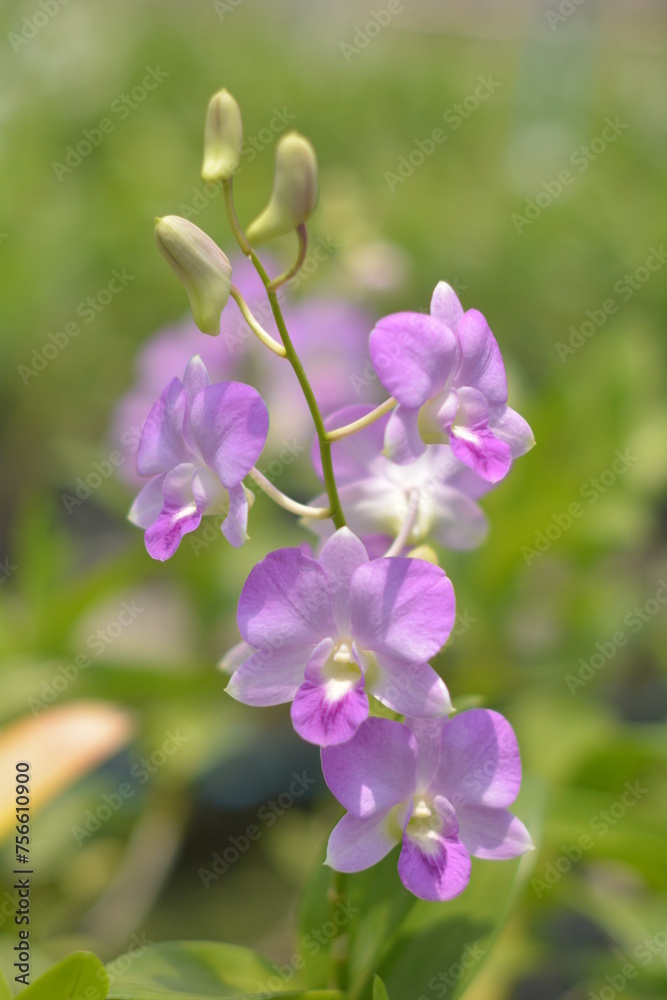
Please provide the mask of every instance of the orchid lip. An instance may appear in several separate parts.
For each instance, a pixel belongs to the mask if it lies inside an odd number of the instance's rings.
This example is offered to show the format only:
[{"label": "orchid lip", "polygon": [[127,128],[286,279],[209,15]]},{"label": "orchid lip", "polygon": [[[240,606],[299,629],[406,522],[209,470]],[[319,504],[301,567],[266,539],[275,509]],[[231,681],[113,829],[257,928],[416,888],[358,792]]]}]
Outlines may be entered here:
[{"label": "orchid lip", "polygon": [[457,426],[452,427],[451,434],[452,434],[460,439],[462,439],[474,444],[479,444],[479,436],[472,431],[462,426]]}]

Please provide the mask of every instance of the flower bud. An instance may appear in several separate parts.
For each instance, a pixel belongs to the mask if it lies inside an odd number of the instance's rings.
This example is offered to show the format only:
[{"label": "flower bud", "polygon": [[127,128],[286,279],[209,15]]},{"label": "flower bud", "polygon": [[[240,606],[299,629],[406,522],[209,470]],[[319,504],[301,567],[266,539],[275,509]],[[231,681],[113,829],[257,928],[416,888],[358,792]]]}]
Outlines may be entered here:
[{"label": "flower bud", "polygon": [[227,90],[223,89],[215,94],[211,99],[208,106],[205,129],[204,156],[201,174],[204,181],[211,182],[229,180],[238,168],[241,156],[243,137],[243,129],[240,109],[235,99]]},{"label": "flower bud", "polygon": [[425,561],[437,566],[439,565],[438,556],[431,546],[424,544],[410,550],[406,557]]},{"label": "flower bud", "polygon": [[177,216],[167,216],[155,220],[155,236],[158,247],[165,259],[184,285],[188,295],[195,323],[202,332],[212,335],[219,334],[221,315],[230,295],[232,269],[228,258],[211,238],[189,221]]},{"label": "flower bud", "polygon": [[315,210],[318,198],[318,179],[316,155],[310,142],[296,132],[292,132],[281,138],[276,147],[274,186],[271,200],[262,214],[249,225],[246,235],[251,246],[259,246],[274,238],[290,233],[309,219]]}]

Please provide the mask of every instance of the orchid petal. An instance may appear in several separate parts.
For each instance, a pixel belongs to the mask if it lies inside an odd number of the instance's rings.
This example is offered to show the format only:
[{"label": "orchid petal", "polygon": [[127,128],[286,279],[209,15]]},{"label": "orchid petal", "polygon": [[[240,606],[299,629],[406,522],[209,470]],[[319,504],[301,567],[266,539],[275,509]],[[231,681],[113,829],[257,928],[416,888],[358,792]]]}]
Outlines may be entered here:
[{"label": "orchid petal", "polygon": [[530,835],[522,822],[507,810],[481,806],[463,805],[456,808],[460,830],[458,835],[472,856],[495,860],[510,859],[521,855],[533,849],[533,845]]},{"label": "orchid petal", "polygon": [[381,861],[399,841],[399,837],[391,828],[391,824],[387,812],[381,812],[367,819],[360,819],[348,813],[338,823],[330,835],[325,863],[336,871],[349,873],[361,871]]},{"label": "orchid petal", "polygon": [[242,636],[254,647],[269,646],[279,640],[281,644],[289,646],[314,646],[327,636],[336,633],[329,591],[330,585],[326,574],[318,563],[295,548],[284,548],[269,554],[251,572],[241,593],[238,608],[238,623]]},{"label": "orchid petal", "polygon": [[291,647],[260,649],[238,666],[232,675],[226,690],[236,700],[245,704],[257,706],[270,706],[290,702],[303,682],[308,658],[313,650],[308,647],[297,648]]},{"label": "orchid petal", "polygon": [[370,336],[370,353],[372,362],[384,388],[402,404],[408,407],[419,407],[449,383],[456,373],[460,362],[460,350],[457,338],[451,330],[437,319],[418,313],[404,312],[387,316],[376,325]]},{"label": "orchid petal", "polygon": [[359,568],[353,576],[351,590],[352,633],[356,643],[363,649],[416,662],[425,661],[438,652],[449,636],[455,617],[455,601],[453,588],[443,569],[421,560],[396,557],[377,559]]},{"label": "orchid petal", "polygon": [[193,438],[206,464],[216,472],[223,486],[227,488],[238,485],[248,473],[263,450],[268,431],[268,414],[265,403],[255,389],[245,384],[233,382],[221,382],[208,386],[198,393],[192,404],[190,414],[190,425]]},{"label": "orchid petal", "polygon": [[414,790],[416,782],[416,743],[410,731],[400,723],[380,718],[368,718],[347,743],[322,749],[322,766],[326,783],[339,802],[354,816],[363,820],[409,799]]},{"label": "orchid petal", "polygon": [[444,724],[442,733],[439,766],[432,783],[432,790],[447,797],[457,809],[462,805],[486,806],[504,808],[513,802],[519,790],[521,777],[521,763],[515,734],[506,719],[495,711],[484,709],[472,709],[455,716]]}]

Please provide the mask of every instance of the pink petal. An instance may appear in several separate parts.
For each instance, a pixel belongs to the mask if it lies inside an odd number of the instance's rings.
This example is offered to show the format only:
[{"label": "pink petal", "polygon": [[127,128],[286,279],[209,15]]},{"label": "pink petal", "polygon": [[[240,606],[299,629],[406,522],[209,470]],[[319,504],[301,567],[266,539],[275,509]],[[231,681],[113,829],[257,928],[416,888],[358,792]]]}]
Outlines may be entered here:
[{"label": "pink petal", "polygon": [[206,498],[196,488],[194,480],[195,467],[188,462],[178,466],[164,477],[162,489],[164,503],[161,511],[154,523],[145,531],[145,546],[152,558],[163,561],[171,557],[176,551],[184,535],[193,531],[199,526],[206,503]]},{"label": "pink petal", "polygon": [[489,482],[494,483],[501,481],[507,473],[511,465],[511,454],[509,445],[495,436],[492,431],[487,428],[460,428],[456,426],[450,431],[450,440],[453,453],[461,461],[474,471],[478,475]]},{"label": "pink petal", "polygon": [[227,515],[221,526],[221,531],[229,543],[236,548],[241,547],[247,539],[248,511],[248,501],[243,484],[229,488],[229,507]]},{"label": "pink petal", "polygon": [[480,507],[471,499],[459,490],[443,484],[435,484],[430,498],[433,510],[433,523],[431,531],[433,538],[446,548],[457,550],[468,550],[477,547],[486,537],[488,530],[488,521]]},{"label": "pink petal", "polygon": [[384,655],[377,660],[377,665],[369,674],[372,680],[367,681],[367,690],[388,707],[400,714],[420,718],[441,718],[449,714],[453,709],[448,690],[444,682],[429,664],[408,662]]},{"label": "pink petal", "polygon": [[359,819],[348,813],[339,822],[331,833],[328,844],[326,864],[337,871],[349,873],[361,871],[381,861],[399,841],[400,828],[395,824],[396,830],[391,831],[387,812],[381,812],[367,819]]},{"label": "pink petal", "polygon": [[259,647],[275,644],[313,647],[327,636],[335,634],[335,625],[329,592],[330,586],[326,573],[318,563],[295,548],[284,548],[271,553],[252,570],[241,593],[238,608],[238,624],[242,635],[252,646]]},{"label": "pink petal", "polygon": [[250,386],[236,382],[221,382],[206,387],[197,395],[192,404],[190,414],[190,427],[193,439],[206,464],[215,471],[226,488],[238,485],[250,470],[263,450],[268,431],[268,413],[264,402],[258,392]]},{"label": "pink petal", "polygon": [[515,411],[509,407],[505,407],[498,413],[491,412],[490,426],[495,436],[509,445],[512,458],[514,459],[521,456],[530,450],[536,443],[531,429],[527,422]]},{"label": "pink petal", "polygon": [[459,825],[459,836],[471,855],[482,858],[501,860],[517,857],[533,849],[533,845],[530,835],[522,822],[510,812],[504,809],[467,805],[457,806],[456,812]]},{"label": "pink petal", "polygon": [[[344,743],[352,738],[363,721],[368,717],[369,709],[368,699],[364,691],[363,677],[353,686],[344,685],[336,681],[327,681],[311,660],[306,671],[306,679],[295,695],[291,710],[291,716],[294,728],[305,741],[324,747]],[[317,650],[313,658],[318,656]]]},{"label": "pink petal", "polygon": [[419,430],[419,409],[399,405],[391,414],[386,427],[384,442],[384,453],[388,459],[401,465],[411,463],[425,453],[426,447]]},{"label": "pink petal", "polygon": [[455,619],[455,599],[452,585],[443,570],[422,560],[395,557],[378,559],[360,567],[353,576],[351,591],[352,627],[354,641],[363,649],[416,662],[426,661],[440,650],[449,635]]},{"label": "pink petal", "polygon": [[464,314],[461,304],[453,288],[444,281],[440,281],[436,286],[432,296],[430,307],[430,314],[448,327],[455,333]]},{"label": "pink petal", "polygon": [[157,519],[164,504],[162,489],[165,476],[161,475],[152,479],[145,485],[136,498],[128,514],[128,519],[137,526],[145,529],[151,526]]},{"label": "pink petal", "polygon": [[504,365],[500,350],[484,316],[478,310],[472,309],[466,312],[459,323],[458,332],[462,350],[462,359],[461,366],[456,376],[456,387],[470,386],[481,392],[491,405],[505,404],[507,400],[507,384]]},{"label": "pink petal", "polygon": [[137,456],[137,470],[140,476],[150,476],[168,472],[183,462],[193,461],[194,458],[184,439],[183,430],[186,413],[187,400],[182,384],[178,378],[173,378],[151,410],[142,430]]},{"label": "pink petal", "polygon": [[235,670],[226,689],[233,698],[245,704],[257,706],[270,706],[290,702],[303,682],[308,658],[313,650],[307,647],[299,648],[285,647],[262,649],[254,653]]},{"label": "pink petal", "polygon": [[515,734],[506,719],[497,712],[484,709],[472,709],[455,716],[443,725],[439,766],[431,787],[435,791],[445,796],[457,810],[463,805],[479,805],[502,808],[512,803],[518,794],[521,778],[521,763]]},{"label": "pink petal", "polygon": [[445,901],[454,898],[464,890],[469,882],[471,867],[470,857],[464,845],[457,839],[447,838],[434,834],[429,844],[430,848],[427,852],[415,841],[405,834],[398,864],[399,877],[407,889],[419,898],[432,901]]},{"label": "pink petal", "polygon": [[327,785],[339,802],[355,817],[365,819],[407,800],[413,793],[416,781],[416,744],[410,731],[399,722],[378,718],[368,718],[348,742],[322,750],[322,766]]},{"label": "pink petal", "polygon": [[438,320],[419,313],[405,312],[391,315],[381,320],[372,331],[369,342],[371,359],[384,388],[402,404],[408,407],[419,407],[451,381],[459,366],[460,351],[457,339],[453,332]]},{"label": "pink petal", "polygon": [[349,637],[351,628],[350,621],[350,590],[352,577],[356,569],[370,560],[363,544],[348,527],[337,530],[323,547],[319,556],[319,562],[326,572],[330,586],[330,597],[337,629],[340,635]]}]

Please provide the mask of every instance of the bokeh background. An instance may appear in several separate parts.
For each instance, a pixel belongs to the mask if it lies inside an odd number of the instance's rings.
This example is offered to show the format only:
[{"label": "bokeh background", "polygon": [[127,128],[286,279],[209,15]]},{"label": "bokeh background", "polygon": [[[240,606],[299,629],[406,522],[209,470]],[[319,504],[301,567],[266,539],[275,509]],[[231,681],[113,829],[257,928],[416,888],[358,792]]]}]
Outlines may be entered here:
[{"label": "bokeh background", "polygon": [[[140,532],[127,523],[136,435],[119,438],[119,401],[139,419],[145,385],[172,375],[169,338],[153,344],[155,332],[186,320],[186,297],[153,246],[153,216],[184,213],[232,251],[220,198],[207,197],[199,176],[204,111],[210,94],[226,85],[242,105],[246,135],[257,139],[237,181],[237,208],[244,222],[261,208],[270,190],[275,137],[291,126],[314,141],[321,168],[321,203],[310,234],[325,249],[289,305],[312,367],[329,367],[308,339],[308,326],[330,330],[330,351],[350,364],[339,385],[352,403],[377,391],[365,367],[365,338],[375,317],[397,309],[426,309],[434,283],[444,278],[488,317],[507,359],[512,399],[534,428],[538,445],[483,502],[492,529],[476,552],[441,556],[456,588],[460,620],[455,640],[436,662],[457,702],[474,695],[506,714],[518,731],[528,783],[524,816],[534,815],[538,855],[494,950],[465,996],[473,1000],[575,1000],[599,994],[629,961],[638,971],[621,989],[627,999],[664,997],[667,986],[667,685],[667,456],[665,244],[667,12],[660,1],[471,2],[335,3],[274,0],[9,1],[0,11],[0,208],[1,324],[0,624],[2,760],[20,759],[22,745],[45,746],[53,767],[41,780],[33,831],[33,961],[36,972],[75,947],[90,947],[107,961],[142,939],[209,938],[253,945],[278,962],[294,950],[295,902],[319,863],[336,810],[320,780],[318,756],[293,737],[286,709],[250,711],[228,699],[216,662],[237,639],[234,602],[250,568],[268,549],[305,540],[305,531],[260,497],[253,513],[251,543],[236,552],[210,531],[199,548],[186,541],[167,566],[148,559]],[[217,351],[220,365],[245,366],[275,398],[276,431],[267,463],[291,442],[298,457],[281,470],[279,485],[304,501],[319,489],[305,459],[311,432],[289,386],[278,392],[255,344],[227,352],[200,337],[194,349]],[[3,778],[3,893],[0,964],[10,974],[15,933],[11,912],[10,778]],[[208,880],[213,856],[239,840],[264,806],[260,837],[217,877]],[[269,804],[289,788],[294,772],[316,779],[281,814]],[[273,259],[288,263],[292,245],[285,240]],[[414,996],[435,994],[415,980]],[[435,128],[447,137],[428,146]]]}]

